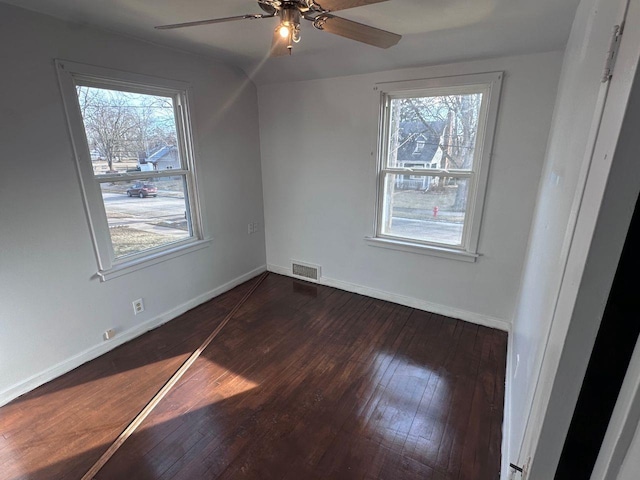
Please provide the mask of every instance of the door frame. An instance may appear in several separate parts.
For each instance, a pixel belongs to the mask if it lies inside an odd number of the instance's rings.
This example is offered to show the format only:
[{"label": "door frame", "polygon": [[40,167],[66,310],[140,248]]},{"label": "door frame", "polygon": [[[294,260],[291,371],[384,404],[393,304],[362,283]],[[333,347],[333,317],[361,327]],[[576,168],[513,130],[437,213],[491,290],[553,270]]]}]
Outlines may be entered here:
[{"label": "door frame", "polygon": [[622,250],[640,188],[640,164],[636,161],[638,148],[636,139],[638,135],[629,132],[631,126],[640,124],[640,112],[626,112],[633,86],[636,93],[640,88],[635,80],[640,54],[640,2],[631,1],[626,16],[625,31],[622,39],[613,77],[610,81],[581,198],[574,231],[569,248],[565,272],[558,294],[557,304],[549,335],[557,345],[559,339],[565,339],[559,352],[547,347],[543,360],[540,375],[541,380],[537,386],[518,461],[526,467],[523,477],[532,480],[549,480],[554,476],[594,343]]}]

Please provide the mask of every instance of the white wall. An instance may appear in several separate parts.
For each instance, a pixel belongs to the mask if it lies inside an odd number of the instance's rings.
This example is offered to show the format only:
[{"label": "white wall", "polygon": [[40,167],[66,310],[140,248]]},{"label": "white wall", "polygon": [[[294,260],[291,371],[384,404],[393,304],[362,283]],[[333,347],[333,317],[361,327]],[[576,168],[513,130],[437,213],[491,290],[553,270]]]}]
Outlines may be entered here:
[{"label": "white wall", "polygon": [[[570,315],[556,334],[549,336],[551,325],[557,310],[560,287],[566,272],[566,266],[581,201],[606,87],[601,81],[605,55],[609,46],[612,29],[620,15],[622,0],[583,0],[579,6],[566,50],[547,155],[540,185],[520,294],[514,320],[512,339],[511,360],[513,367],[509,396],[511,400],[511,426],[509,446],[510,461],[524,465],[533,452],[543,422],[535,413],[528,419],[537,387],[539,395],[548,395],[556,371],[540,377],[544,354],[558,358],[563,348]],[[529,437],[521,451],[528,420],[529,424]],[[590,240],[589,236],[582,239],[587,246]],[[546,478],[544,473],[538,478]]]},{"label": "white wall", "polygon": [[[0,58],[3,66],[0,78],[0,287],[0,404],[48,379],[189,308],[265,267],[264,237],[262,230],[249,237],[246,224],[252,220],[264,225],[263,214],[256,90],[241,71],[202,58],[54,19],[0,3]],[[206,235],[213,238],[212,246],[103,283],[95,278],[97,268],[54,66],[54,57],[188,82],[193,86],[193,114],[197,169]],[[146,311],[134,318],[131,301],[142,296]],[[115,327],[117,334],[112,342],[102,342],[102,332]]]},{"label": "white wall", "polygon": [[[562,56],[560,52],[546,53],[337,78],[259,86],[260,127],[268,266],[272,270],[288,273],[291,259],[321,264],[324,283],[506,329],[513,315],[536,193],[542,167]],[[376,178],[375,160],[379,99],[373,88],[375,83],[381,82],[495,71],[505,73],[479,249],[481,255],[476,264],[374,247],[365,243],[364,237],[373,233]]]}]

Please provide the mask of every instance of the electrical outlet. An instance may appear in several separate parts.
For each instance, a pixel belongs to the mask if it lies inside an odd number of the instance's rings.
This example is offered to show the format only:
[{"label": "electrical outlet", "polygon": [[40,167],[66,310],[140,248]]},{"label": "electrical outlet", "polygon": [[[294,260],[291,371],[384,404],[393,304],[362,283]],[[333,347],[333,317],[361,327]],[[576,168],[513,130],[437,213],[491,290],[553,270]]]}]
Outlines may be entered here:
[{"label": "electrical outlet", "polygon": [[256,233],[258,230],[258,224],[259,223],[255,222],[253,224],[253,233]]},{"label": "electrical outlet", "polygon": [[143,312],[144,310],[144,306],[143,299],[141,298],[136,300],[135,299],[132,303],[135,316],[136,315]]},{"label": "electrical outlet", "polygon": [[113,329],[109,329],[105,331],[103,335],[104,340],[109,340],[115,336],[115,330]]},{"label": "electrical outlet", "polygon": [[248,234],[253,234],[253,223],[249,223],[248,226]]}]

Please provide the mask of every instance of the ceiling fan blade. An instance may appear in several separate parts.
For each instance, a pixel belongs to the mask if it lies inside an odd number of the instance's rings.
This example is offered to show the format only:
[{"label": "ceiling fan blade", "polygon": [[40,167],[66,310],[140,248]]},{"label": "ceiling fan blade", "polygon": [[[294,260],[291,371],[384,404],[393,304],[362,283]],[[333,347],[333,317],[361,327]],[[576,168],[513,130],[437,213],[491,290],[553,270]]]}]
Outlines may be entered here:
[{"label": "ceiling fan blade", "polygon": [[270,57],[276,57],[290,55],[291,53],[291,49],[287,47],[289,46],[289,41],[288,37],[283,38],[279,33],[278,29],[276,29],[273,35],[272,44],[270,52]]},{"label": "ceiling fan blade", "polygon": [[328,14],[321,14],[314,19],[313,23],[316,28],[357,41],[381,48],[388,48],[397,44],[402,37],[400,35],[356,22]]},{"label": "ceiling fan blade", "polygon": [[358,7],[387,1],[389,0],[317,0],[315,3],[322,9],[328,11],[335,11]]},{"label": "ceiling fan blade", "polygon": [[255,14],[247,14],[245,15],[236,16],[214,19],[204,20],[181,23],[175,24],[164,25],[153,27],[156,29],[162,30],[167,29],[175,29],[179,28],[196,26],[227,22],[248,19],[272,18],[275,15]]}]

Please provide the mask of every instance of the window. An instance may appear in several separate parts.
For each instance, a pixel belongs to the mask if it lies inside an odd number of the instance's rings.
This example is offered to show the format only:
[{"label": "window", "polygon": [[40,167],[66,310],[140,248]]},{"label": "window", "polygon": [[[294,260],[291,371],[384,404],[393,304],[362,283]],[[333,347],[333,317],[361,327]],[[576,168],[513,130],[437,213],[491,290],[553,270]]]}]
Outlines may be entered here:
[{"label": "window", "polygon": [[202,239],[197,203],[195,176],[187,99],[187,84],[73,63],[57,61],[58,72],[99,267],[98,273],[103,280],[205,245]]},{"label": "window", "polygon": [[379,147],[378,196],[375,238],[371,239],[375,245],[434,254],[471,261],[475,260],[493,136],[497,114],[498,100],[502,77],[501,72],[417,81],[381,84],[376,88],[381,94],[381,113]]}]

